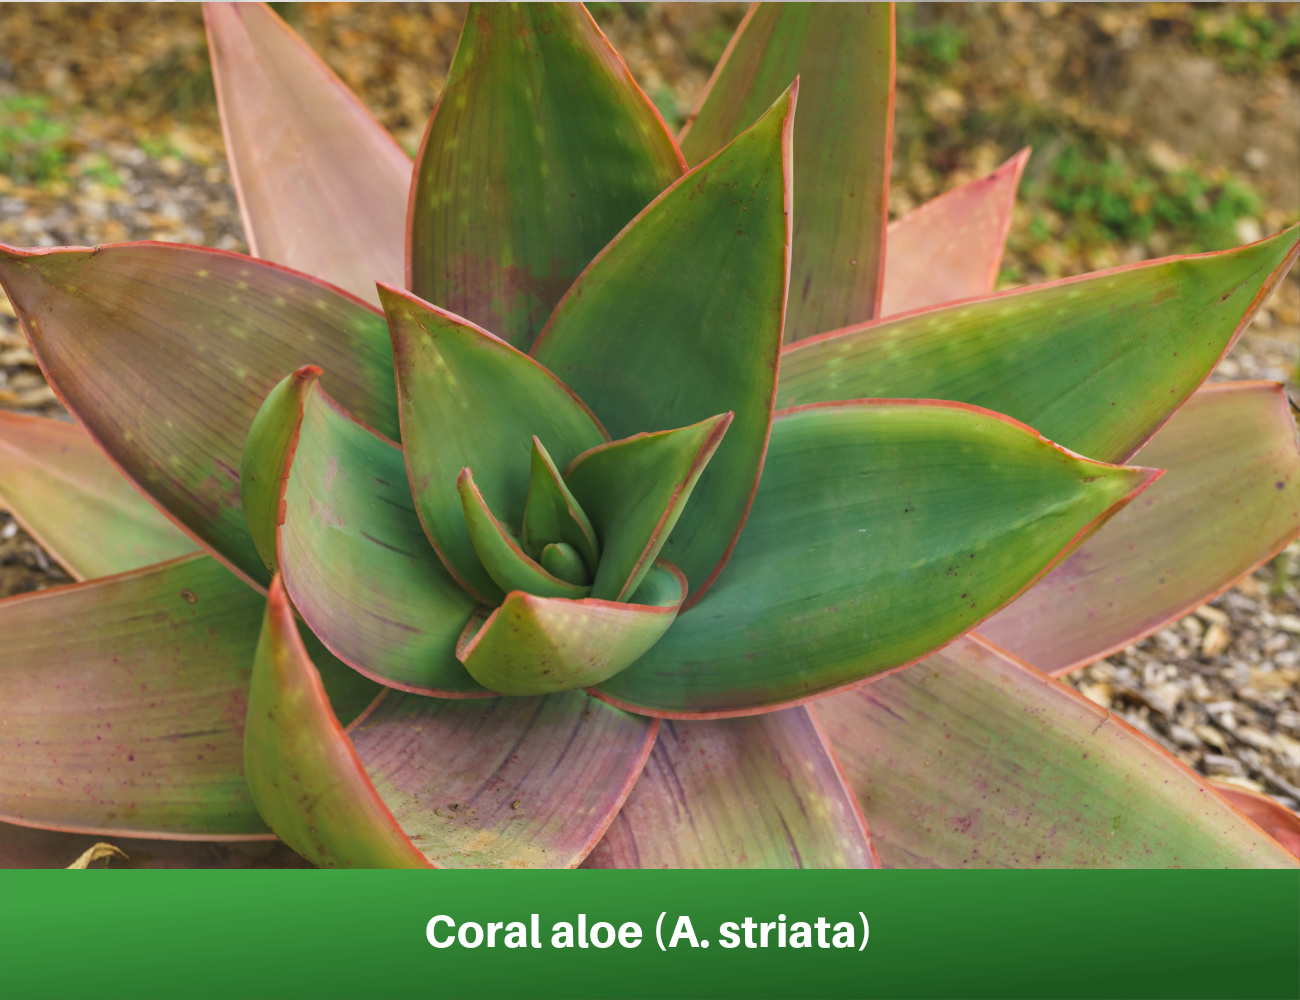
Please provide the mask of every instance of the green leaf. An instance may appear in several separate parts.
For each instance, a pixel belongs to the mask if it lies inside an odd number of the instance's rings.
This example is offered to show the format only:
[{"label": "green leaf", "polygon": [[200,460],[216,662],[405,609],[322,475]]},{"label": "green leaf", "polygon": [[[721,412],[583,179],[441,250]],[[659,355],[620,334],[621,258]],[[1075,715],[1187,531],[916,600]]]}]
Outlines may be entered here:
[{"label": "green leaf", "polygon": [[456,481],[462,468],[473,467],[480,487],[502,519],[512,526],[522,524],[529,487],[533,436],[539,437],[562,466],[584,450],[609,439],[582,401],[549,371],[508,344],[464,320],[385,285],[380,292],[389,321],[397,367],[400,410],[410,483],[421,521],[439,555],[460,584],[481,601],[498,604],[504,594],[479,562],[467,528]]},{"label": "green leaf", "polygon": [[985,407],[1019,419],[1061,445],[1103,461],[1123,461],[1133,454],[1206,377],[1300,253],[1300,224],[1267,240],[1229,251],[1149,262],[1056,282],[843,331],[792,346],[782,353],[778,406],[870,397],[948,398]]},{"label": "green leaf", "polygon": [[385,433],[398,433],[391,351],[383,320],[370,307],[314,279],[251,258],[197,247],[143,243],[87,249],[26,251],[0,247],[0,275],[46,375],[63,402],[117,466],[204,545],[243,577],[260,585],[270,579],[243,517],[238,470],[243,443],[265,395],[283,378],[306,363],[320,365],[324,383],[353,413]]},{"label": "green leaf", "polygon": [[592,578],[586,564],[576,548],[566,543],[548,543],[542,551],[539,562],[546,571],[565,581],[576,585],[589,587]]},{"label": "green leaf", "polygon": [[277,550],[285,587],[305,622],[335,655],[372,678],[390,686],[455,697],[486,695],[455,659],[455,645],[476,604],[450,577],[429,545],[414,511],[401,449],[354,421],[315,383],[305,397],[291,465],[281,472],[283,498]]},{"label": "green leaf", "polygon": [[873,843],[886,867],[1181,867],[1296,867],[1298,860],[1250,824],[1207,786],[1205,780],[1112,714],[1067,687],[971,638],[966,638],[908,670],[817,702],[816,710],[870,822]]},{"label": "green leaf", "polygon": [[775,421],[763,478],[748,524],[724,573],[712,589],[641,661],[600,686],[602,696],[636,710],[669,717],[740,714],[797,701],[914,661],[961,634],[1012,599],[1158,474],[1151,470],[1106,466],[1068,453],[1006,417],[959,404],[933,401],[882,401],[811,407],[783,414]]},{"label": "green leaf", "polygon": [[391,691],[348,733],[339,725],[322,694],[313,664],[301,644],[288,601],[278,583],[273,585],[252,683],[246,746],[250,787],[259,809],[281,837],[309,860],[326,867],[573,867],[592,849],[622,805],[653,744],[657,722],[620,712],[580,692],[531,699],[447,700]]},{"label": "green leaf", "polygon": [[790,202],[787,183],[795,95],[793,89],[781,96],[765,116],[717,157],[688,174],[648,208],[601,253],[559,305],[534,348],[533,355],[580,395],[615,438],[679,427],[731,410],[737,416],[664,550],[663,557],[680,567],[690,581],[691,601],[698,600],[725,561],[744,522],[760,472],[770,425],[785,299]]},{"label": "green leaf", "polygon": [[752,717],[714,721],[665,722],[644,771],[613,825],[582,866],[589,868],[878,868],[869,840],[864,818],[813,715],[804,706]]},{"label": "green leaf", "polygon": [[1018,185],[1031,151],[1024,149],[988,175],[937,196],[888,226],[882,317],[990,294],[995,288],[1011,223]]},{"label": "green leaf", "polygon": [[600,548],[590,520],[570,492],[554,462],[538,438],[533,437],[530,480],[521,533],[525,552],[537,559],[543,548],[553,542],[566,541],[579,552],[589,570],[593,570],[599,562]]},{"label": "green leaf", "polygon": [[506,695],[544,694],[575,689],[600,683],[631,665],[656,643],[673,622],[686,594],[685,580],[676,568],[661,563],[652,568],[630,604],[594,599],[573,600],[543,597],[517,590],[510,592],[501,606],[482,619],[467,626],[457,654],[471,675],[483,686]]},{"label": "green leaf", "polygon": [[305,366],[286,377],[271,390],[255,417],[244,445],[240,467],[240,487],[242,508],[251,537],[268,570],[278,574],[277,532],[282,521],[285,475],[296,447],[305,399],[320,376],[322,371],[314,366]]},{"label": "green leaf", "polygon": [[798,75],[800,82],[800,107],[794,145],[794,200],[796,209],[785,338],[789,342],[877,316],[885,265],[884,248],[893,109],[894,33],[892,5],[872,3],[762,3],[751,10],[715,72],[698,110],[681,134],[681,145],[690,165],[700,164],[749,126]]},{"label": "green leaf", "polygon": [[474,482],[471,469],[465,468],[461,473],[457,483],[464,510],[464,517],[473,546],[487,572],[504,593],[519,590],[542,597],[578,599],[588,596],[591,587],[573,585],[553,576],[525,554],[515,539],[504,529],[491,512]]},{"label": "green leaf", "polygon": [[253,667],[244,744],[248,785],[259,813],[277,834],[300,854],[320,867],[429,868],[429,863],[412,844],[372,786],[355,751],[330,706],[322,681],[301,639],[289,600],[277,576],[272,582]]},{"label": "green leaf", "polygon": [[1143,464],[1169,471],[1040,583],[980,627],[980,634],[1041,669],[1058,675],[1132,644],[1201,606],[1300,536],[1300,447],[1285,392],[1279,384],[1238,382],[1210,385],[1199,390],[1137,454]]},{"label": "green leaf", "polygon": [[158,512],[112,464],[78,425],[64,421],[0,411],[0,506],[10,511],[22,526],[77,579],[93,578],[135,569],[194,551],[197,545],[162,514]]},{"label": "green leaf", "polygon": [[728,412],[676,430],[645,433],[595,447],[577,457],[566,471],[566,483],[590,517],[603,547],[591,594],[601,600],[623,601],[637,589],[679,520],[701,475],[720,445],[735,415]]},{"label": "green leaf", "polygon": [[4,738],[0,743],[0,820],[69,831],[194,837],[257,838],[269,836],[244,787],[240,746],[261,597],[210,558],[196,554],[105,579],[37,592],[0,602],[0,630],[5,648],[0,660],[0,702],[4,707]]},{"label": "green leaf", "polygon": [[376,305],[375,280],[401,282],[404,274],[403,242],[412,169],[411,159],[340,79],[265,3],[205,3],[203,7],[214,80],[233,185],[239,198],[246,238],[252,254],[320,277]]},{"label": "green leaf", "polygon": [[430,121],[417,163],[408,234],[408,286],[419,296],[466,317],[526,351],[564,291],[594,256],[648,203],[682,174],[686,165],[657,111],[637,86],[624,63],[580,4],[472,4],[439,103]]}]

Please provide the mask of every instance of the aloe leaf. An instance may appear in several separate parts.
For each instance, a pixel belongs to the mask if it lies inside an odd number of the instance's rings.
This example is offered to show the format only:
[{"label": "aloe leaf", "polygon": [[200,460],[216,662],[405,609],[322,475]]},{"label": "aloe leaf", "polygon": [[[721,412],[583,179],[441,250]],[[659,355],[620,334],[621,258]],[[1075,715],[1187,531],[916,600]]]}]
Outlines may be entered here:
[{"label": "aloe leaf", "polygon": [[433,699],[391,691],[346,734],[323,698],[313,665],[300,643],[288,603],[279,584],[273,584],[252,683],[246,752],[250,787],[259,809],[282,838],[309,860],[326,867],[573,867],[590,851],[622,805],[653,744],[657,722],[614,710],[580,692],[529,699],[459,700]]},{"label": "aloe leaf", "polygon": [[1277,383],[1235,383],[1214,384],[1200,389],[1137,454],[1142,464],[1169,471],[1041,582],[979,627],[982,635],[1044,671],[1059,674],[1126,647],[1187,614],[1219,594],[1300,535],[1300,445],[1284,391]]},{"label": "aloe leaf", "polygon": [[1103,461],[1122,461],[1131,456],[1190,395],[1225,354],[1300,252],[1299,224],[1268,239],[1229,251],[1148,262],[1047,284],[840,331],[789,347],[782,354],[778,406],[883,396],[950,399],[986,407],[1025,422],[1059,444]]},{"label": "aloe leaf", "polygon": [[715,721],[665,722],[640,779],[613,824],[582,867],[591,868],[872,868],[880,866],[871,848],[864,819],[814,716],[804,706],[747,718]]},{"label": "aloe leaf", "polygon": [[456,482],[461,470],[473,467],[480,487],[500,517],[511,526],[522,524],[529,488],[533,436],[539,436],[560,466],[608,438],[584,403],[550,371],[487,331],[399,290],[384,286],[380,293],[389,320],[397,371],[400,412],[411,488],[422,523],[440,557],[461,585],[480,600],[495,604],[504,595],[481,564],[470,539]]},{"label": "aloe leaf", "polygon": [[[224,842],[176,841],[122,837],[112,833],[110,843],[127,854],[125,859],[113,858],[106,867],[139,869],[190,869],[303,868],[309,865],[284,844],[274,840]],[[65,869],[98,841],[103,840],[103,835],[76,834],[35,829],[0,823],[0,869]]]},{"label": "aloe leaf", "polygon": [[305,400],[322,373],[317,366],[304,366],[286,377],[270,391],[256,415],[245,442],[240,467],[241,504],[250,535],[267,569],[273,574],[279,572],[277,541],[279,526],[283,521],[283,500],[285,476],[296,447]]},{"label": "aloe leaf", "polygon": [[499,523],[488,507],[473,479],[472,471],[466,467],[461,473],[457,483],[463,506],[465,520],[473,546],[487,572],[504,593],[521,589],[540,597],[577,599],[586,597],[590,591],[590,586],[578,586],[556,578],[524,553],[517,542]]},{"label": "aloe leaf", "polygon": [[0,742],[0,820],[67,831],[231,839],[270,836],[249,799],[242,775],[240,742],[261,598],[212,559],[196,554],[117,576],[16,597],[0,603],[0,627],[5,651],[0,660],[0,701],[4,706],[4,740]]},{"label": "aloe leaf", "polygon": [[908,670],[818,702],[816,708],[871,825],[872,841],[886,867],[1295,867],[1298,861],[1208,789],[1205,780],[1106,710],[1066,686],[972,638],[966,638]]},{"label": "aloe leaf", "polygon": [[430,121],[417,162],[409,215],[407,286],[419,296],[466,317],[526,351],[557,301],[584,267],[621,228],[685,170],[684,161],[657,111],[637,86],[624,63],[581,4],[471,4],[443,94]]},{"label": "aloe leaf", "polygon": [[577,550],[589,570],[598,564],[600,552],[598,541],[589,519],[569,490],[554,462],[538,438],[533,436],[530,479],[521,533],[525,551],[536,558],[551,543],[563,540]]},{"label": "aloe leaf", "polygon": [[543,549],[538,561],[547,572],[567,582],[582,586],[590,586],[591,575],[583,558],[573,546],[566,543],[548,543]]},{"label": "aloe leaf", "polygon": [[429,545],[413,508],[401,449],[353,420],[315,383],[303,398],[300,416],[287,411],[286,419],[300,421],[290,465],[278,474],[283,486],[277,553],[286,588],[303,619],[333,653],[359,671],[386,685],[450,697],[486,695],[455,659],[455,644],[477,603],[451,579]]},{"label": "aloe leaf", "polygon": [[204,3],[204,12],[214,81],[233,184],[239,200],[246,238],[252,254],[320,277],[376,305],[375,280],[400,283],[404,275],[403,241],[412,167],[409,157],[341,80],[265,3]]},{"label": "aloe leaf", "polygon": [[178,524],[240,575],[260,585],[270,579],[243,520],[238,469],[242,444],[265,396],[284,376],[309,362],[322,366],[324,383],[348,409],[382,432],[395,435],[398,429],[391,351],[383,319],[368,306],[319,281],[255,259],[213,250],[153,242],[88,249],[26,251],[0,247],[0,276],[50,385],[111,460]]},{"label": "aloe leaf", "polygon": [[893,112],[894,70],[894,21],[892,4],[762,3],[751,9],[713,75],[701,103],[680,137],[683,152],[692,166],[702,162],[747,128],[798,75],[800,82],[800,110],[795,130],[793,259],[785,340],[792,341],[878,316],[885,261],[884,245]]},{"label": "aloe leaf", "polygon": [[664,549],[664,557],[681,568],[690,582],[692,602],[698,599],[722,566],[743,524],[757,484],[770,427],[788,272],[790,134],[796,97],[794,88],[782,95],[762,119],[723,151],[670,188],[623,231],[577,280],[534,347],[533,355],[577,392],[616,438],[684,426],[729,410],[737,414],[725,440],[698,483],[692,500]]},{"label": "aloe leaf", "polygon": [[701,475],[716,451],[735,415],[729,412],[676,430],[637,435],[590,449],[576,458],[564,474],[567,484],[590,517],[603,547],[592,590],[594,599],[621,601],[635,591],[665,544],[683,512]]},{"label": "aloe leaf", "polygon": [[713,589],[636,664],[599,686],[600,695],[635,710],[670,717],[746,714],[794,702],[915,661],[968,630],[1019,594],[1158,474],[1152,470],[1103,465],[1074,455],[999,414],[949,402],[896,400],[817,406],[780,414],[775,421],[764,474],[745,532]]},{"label": "aloe leaf", "polygon": [[1254,823],[1291,854],[1300,859],[1300,816],[1268,796],[1219,782],[1211,781],[1210,785],[1220,796]]},{"label": "aloe leaf", "polygon": [[0,411],[0,506],[10,511],[22,526],[78,580],[118,573],[174,558],[195,550],[195,543],[156,510],[112,464],[79,426],[65,421]]},{"label": "aloe leaf", "polygon": [[593,599],[572,600],[540,596],[516,590],[484,619],[467,626],[456,653],[472,676],[488,689],[510,695],[546,694],[599,684],[634,662],[658,641],[674,620],[686,594],[686,582],[677,569],[662,563],[650,569],[632,602],[624,603]]},{"label": "aloe leaf", "polygon": [[993,293],[999,273],[1019,182],[1031,151],[1025,148],[988,175],[937,196],[888,226],[882,317]]}]

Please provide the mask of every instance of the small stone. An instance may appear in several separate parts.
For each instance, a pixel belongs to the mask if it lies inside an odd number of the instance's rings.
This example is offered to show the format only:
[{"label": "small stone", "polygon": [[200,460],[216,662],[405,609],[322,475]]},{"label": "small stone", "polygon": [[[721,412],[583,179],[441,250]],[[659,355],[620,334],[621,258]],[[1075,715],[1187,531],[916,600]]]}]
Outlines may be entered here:
[{"label": "small stone", "polygon": [[1193,727],[1193,733],[1205,743],[1216,747],[1222,750],[1226,750],[1228,746],[1226,739],[1218,730],[1211,726],[1203,724]]},{"label": "small stone", "polygon": [[1276,617],[1276,627],[1290,633],[1300,635],[1300,616],[1289,614],[1284,614]]},{"label": "small stone", "polygon": [[1226,650],[1231,641],[1231,637],[1222,624],[1214,623],[1206,632],[1201,644],[1201,651],[1202,655],[1210,658],[1218,656]]},{"label": "small stone", "polygon": [[1198,749],[1202,747],[1203,743],[1193,730],[1181,725],[1174,724],[1169,727],[1170,738],[1179,746],[1188,749]]},{"label": "small stone", "polygon": [[1285,710],[1278,713],[1275,718],[1275,723],[1278,728],[1294,733],[1300,734],[1300,712],[1289,710]]},{"label": "small stone", "polygon": [[1265,791],[1265,787],[1260,783],[1244,776],[1230,775],[1216,777],[1216,783],[1229,786],[1256,793],[1261,793]]},{"label": "small stone", "polygon": [[1195,615],[1207,623],[1211,624],[1226,625],[1229,620],[1229,615],[1219,609],[1209,605],[1205,605],[1194,611]]},{"label": "small stone", "polygon": [[1078,689],[1086,698],[1103,707],[1109,708],[1112,696],[1112,690],[1109,684],[1102,682],[1092,684],[1081,684]]},{"label": "small stone", "polygon": [[1241,762],[1234,758],[1217,754],[1204,754],[1203,763],[1207,774],[1213,776],[1244,777],[1245,773]]},{"label": "small stone", "polygon": [[1270,736],[1258,729],[1248,726],[1241,726],[1234,734],[1237,738],[1258,750],[1276,752],[1278,748],[1276,741]]}]

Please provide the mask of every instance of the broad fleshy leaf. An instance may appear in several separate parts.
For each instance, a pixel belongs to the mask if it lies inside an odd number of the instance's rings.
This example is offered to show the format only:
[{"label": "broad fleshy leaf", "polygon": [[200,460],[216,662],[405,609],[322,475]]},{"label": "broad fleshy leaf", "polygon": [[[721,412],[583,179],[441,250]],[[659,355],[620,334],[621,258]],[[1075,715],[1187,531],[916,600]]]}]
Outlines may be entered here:
[{"label": "broad fleshy leaf", "polygon": [[9,510],[22,526],[78,580],[120,573],[194,552],[196,544],[156,510],[112,464],[79,426],[65,421],[0,411],[0,507]]},{"label": "broad fleshy leaf", "polygon": [[521,537],[524,549],[535,558],[540,558],[543,548],[561,540],[576,548],[589,570],[595,569],[599,561],[600,547],[590,520],[570,492],[553,460],[535,435],[533,439],[529,488],[522,525]]},{"label": "broad fleshy leaf", "polygon": [[[111,834],[110,843],[128,855],[125,859],[114,858],[105,866],[111,868],[184,869],[307,868],[307,862],[282,843],[275,840],[225,842],[170,841],[154,839],[126,838]],[[34,829],[0,823],[0,869],[65,869],[97,841],[103,839],[103,835],[67,833]]]},{"label": "broad fleshy leaf", "polygon": [[583,268],[639,211],[684,172],[685,163],[659,115],[581,4],[471,4],[443,93],[428,127],[418,159],[409,210],[407,286],[420,297],[472,320],[526,351],[554,306]]},{"label": "broad fleshy leaf", "polygon": [[272,581],[253,666],[243,750],[248,787],[259,813],[286,843],[308,860],[322,867],[428,868],[426,859],[410,842],[369,781],[353,747],[330,706],[321,679],[304,646],[289,602],[278,576]]},{"label": "broad fleshy leaf", "polygon": [[246,238],[252,254],[322,278],[376,305],[375,280],[401,283],[404,275],[404,236],[412,167],[409,157],[341,80],[265,3],[204,3],[204,12],[213,75],[232,181],[239,199]]},{"label": "broad fleshy leaf", "polygon": [[523,552],[517,540],[502,526],[489,509],[473,479],[472,470],[467,468],[462,471],[457,483],[462,502],[465,520],[473,546],[488,574],[504,593],[519,590],[545,598],[581,599],[589,595],[591,587],[571,584],[554,576]]},{"label": "broad fleshy leaf", "polygon": [[746,516],[761,469],[771,420],[788,274],[790,140],[796,89],[791,87],[754,126],[713,159],[689,173],[650,206],[610,244],[574,284],[534,346],[533,355],[579,394],[615,438],[685,426],[729,410],[737,415],[661,554],[687,575],[693,601],[698,600],[726,560]]},{"label": "broad fleshy leaf", "polygon": [[889,396],[950,399],[986,407],[1025,422],[1053,441],[1100,461],[1124,461],[1133,454],[1206,377],[1300,253],[1299,225],[1268,239],[1229,251],[1155,261],[1091,274],[828,334],[787,348],[782,355],[778,405],[783,407],[831,400]]},{"label": "broad fleshy leaf", "polygon": [[880,315],[888,316],[992,293],[998,278],[1020,179],[1031,152],[1025,148],[990,174],[942,194],[888,225],[883,297]]},{"label": "broad fleshy leaf", "polygon": [[478,599],[497,604],[505,594],[480,563],[466,525],[456,479],[464,467],[472,468],[481,491],[497,517],[513,527],[522,524],[530,480],[532,438],[538,436],[561,468],[583,451],[608,439],[599,423],[579,398],[548,370],[502,340],[464,320],[386,285],[380,292],[389,319],[397,371],[400,411],[410,483],[421,521],[440,557],[458,581]]},{"label": "broad fleshy leaf", "polygon": [[700,164],[755,121],[797,75],[800,81],[800,107],[794,145],[794,204],[793,258],[785,339],[791,341],[877,317],[885,269],[884,243],[891,148],[894,74],[894,17],[891,3],[761,3],[751,9],[716,69],[697,111],[682,133],[681,145],[690,165]]},{"label": "broad fleshy leaf", "polygon": [[704,600],[687,612],[641,661],[598,687],[601,696],[641,712],[670,717],[741,715],[798,701],[915,661],[969,629],[1016,596],[1156,476],[1154,470],[1102,465],[1069,453],[1007,417],[951,402],[890,400],[816,406],[778,415],[753,512],[727,569]]},{"label": "broad fleshy leaf", "polygon": [[315,384],[305,397],[291,465],[279,475],[284,482],[278,553],[286,588],[303,619],[333,653],[361,672],[386,685],[449,697],[486,695],[455,659],[455,644],[477,603],[454,582],[428,544],[414,511],[401,449],[356,422]]},{"label": "broad fleshy leaf", "polygon": [[1212,780],[1209,785],[1230,804],[1241,812],[1294,856],[1300,859],[1300,816],[1268,796]]},{"label": "broad fleshy leaf", "polygon": [[736,720],[665,722],[642,775],[608,832],[582,866],[589,868],[878,868],[868,837],[866,823],[817,722],[806,707],[795,708]]},{"label": "broad fleshy leaf", "polygon": [[484,686],[505,695],[545,694],[595,685],[609,678],[640,658],[671,626],[686,595],[686,581],[676,568],[661,563],[651,569],[630,603],[622,603],[591,598],[579,600],[549,598],[519,591],[510,592],[501,606],[467,627],[456,652],[470,674]]},{"label": "broad fleshy leaf", "polygon": [[735,415],[728,412],[683,428],[638,435],[598,446],[577,457],[565,472],[565,481],[591,520],[602,545],[601,556],[590,596],[601,600],[622,601],[635,592],[679,520],[701,475],[722,441]]},{"label": "broad fleshy leaf", "polygon": [[1130,645],[1199,607],[1300,536],[1300,444],[1283,387],[1276,383],[1235,383],[1214,384],[1200,389],[1137,454],[1141,464],[1169,471],[1041,582],[981,626],[981,634],[1018,657],[1047,672],[1060,674]]},{"label": "broad fleshy leaf", "polygon": [[591,850],[621,806],[652,747],[658,723],[615,710],[580,692],[529,699],[445,700],[390,691],[350,732],[351,742],[330,711],[279,585],[273,585],[250,697],[247,749],[250,786],[260,811],[287,842],[311,861],[326,867],[574,867]]},{"label": "broad fleshy leaf", "polygon": [[384,433],[397,435],[397,420],[391,351],[383,319],[373,309],[324,283],[265,262],[221,251],[157,243],[136,243],[86,249],[26,251],[0,247],[0,276],[45,374],[60,398],[112,460],[184,529],[245,578],[262,585],[270,578],[249,534],[242,511],[238,471],[243,443],[264,396],[287,374],[309,363],[322,367],[324,383],[349,410]]},{"label": "broad fleshy leaf", "polygon": [[25,595],[0,603],[0,631],[5,649],[0,659],[0,702],[3,706],[4,738],[0,743],[0,820],[67,831],[224,839],[270,836],[244,786],[240,748],[261,597],[210,558],[197,554],[114,577]]},{"label": "broad fleshy leaf", "polygon": [[903,672],[818,702],[816,707],[871,826],[873,843],[886,867],[1295,867],[1298,861],[1228,806],[1199,776],[1106,710],[1064,685],[972,638],[967,638]]}]

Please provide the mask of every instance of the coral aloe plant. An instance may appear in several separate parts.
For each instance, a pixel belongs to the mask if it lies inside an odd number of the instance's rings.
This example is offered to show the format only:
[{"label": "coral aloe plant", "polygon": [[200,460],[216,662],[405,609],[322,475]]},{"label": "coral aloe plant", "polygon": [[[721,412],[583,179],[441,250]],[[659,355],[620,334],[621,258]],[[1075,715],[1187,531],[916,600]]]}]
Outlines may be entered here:
[{"label": "coral aloe plant", "polygon": [[0,416],[0,498],[82,582],[2,602],[0,820],[50,830],[197,841],[276,839],[320,866],[1288,865],[1296,858],[1175,758],[1050,676],[1122,648],[1214,596],[1300,534],[1300,449],[1281,387],[1265,383],[1201,386],[1297,255],[1300,227],[1236,250],[1162,260],[994,295],[992,291],[1025,154],[887,226],[895,24],[888,4],[758,4],[743,20],[683,135],[674,137],[582,5],[471,4],[448,79],[414,164],[325,65],[264,5],[209,4],[205,15],[226,141],[252,256],[160,243],[2,251],[0,276],[48,380],[79,424]]}]

